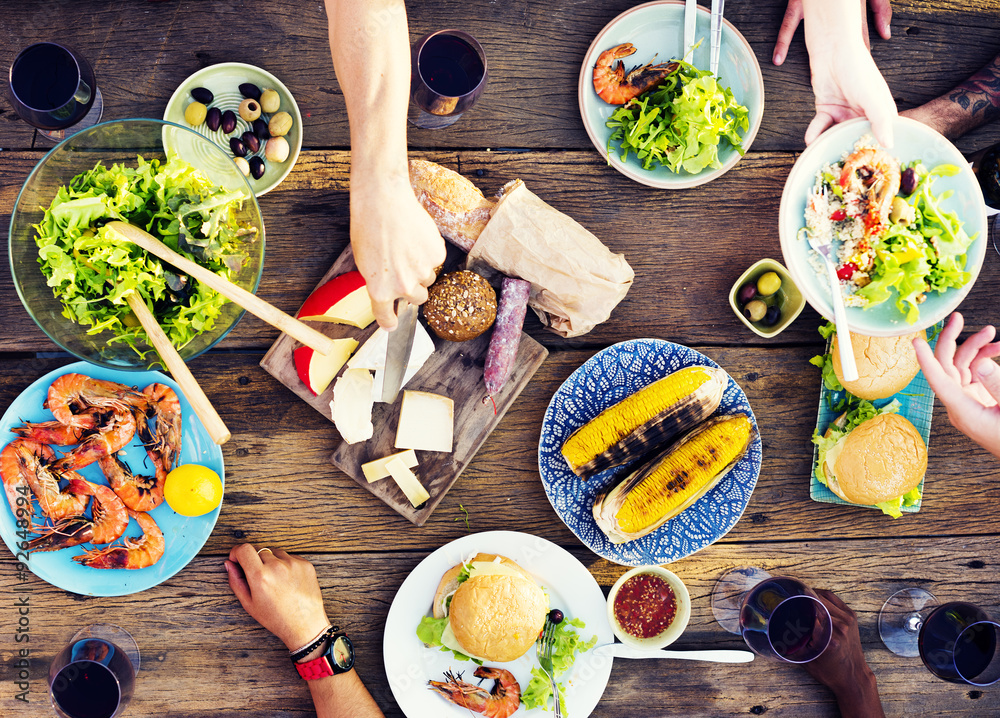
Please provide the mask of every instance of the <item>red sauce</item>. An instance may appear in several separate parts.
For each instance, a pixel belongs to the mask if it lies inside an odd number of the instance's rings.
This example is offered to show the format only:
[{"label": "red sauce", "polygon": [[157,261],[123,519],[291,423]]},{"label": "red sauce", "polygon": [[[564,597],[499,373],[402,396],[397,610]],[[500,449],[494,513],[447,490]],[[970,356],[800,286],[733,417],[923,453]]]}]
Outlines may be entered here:
[{"label": "red sauce", "polygon": [[676,597],[670,585],[662,578],[653,574],[638,574],[624,582],[616,595],[613,606],[614,615],[618,623],[625,632],[637,638],[652,638],[661,634],[671,625],[676,612]]}]

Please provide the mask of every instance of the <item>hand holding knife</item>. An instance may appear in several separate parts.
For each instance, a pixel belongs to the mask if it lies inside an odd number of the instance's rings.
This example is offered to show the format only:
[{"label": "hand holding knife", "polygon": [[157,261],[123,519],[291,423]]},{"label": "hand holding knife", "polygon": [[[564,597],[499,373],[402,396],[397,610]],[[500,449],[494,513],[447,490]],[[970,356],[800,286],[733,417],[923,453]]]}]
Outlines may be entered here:
[{"label": "hand holding knife", "polygon": [[410,303],[405,299],[399,299],[397,306],[397,327],[389,333],[387,343],[382,401],[390,404],[395,402],[402,385],[406,369],[412,350],[418,311],[417,306]]}]

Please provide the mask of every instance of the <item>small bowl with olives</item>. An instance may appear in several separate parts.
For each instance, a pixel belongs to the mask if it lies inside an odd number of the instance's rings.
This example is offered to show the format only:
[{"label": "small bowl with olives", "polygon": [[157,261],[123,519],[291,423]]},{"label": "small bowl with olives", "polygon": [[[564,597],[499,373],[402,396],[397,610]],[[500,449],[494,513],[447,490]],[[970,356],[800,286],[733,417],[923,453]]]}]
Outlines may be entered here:
[{"label": "small bowl with olives", "polygon": [[794,283],[785,267],[775,260],[766,258],[755,263],[741,275],[730,291],[729,302],[734,312],[749,329],[761,337],[769,338],[777,335],[796,319],[805,306],[804,297]]},{"label": "small bowl with olives", "polygon": [[[232,62],[214,65],[198,71],[181,83],[168,102],[163,119],[193,128],[222,147],[245,176],[258,196],[270,191],[286,177],[296,162],[302,143],[302,117],[296,102],[286,86],[265,70],[248,64]],[[220,168],[210,166],[220,160],[198,152],[194,145],[172,149],[214,179],[227,173]]]}]

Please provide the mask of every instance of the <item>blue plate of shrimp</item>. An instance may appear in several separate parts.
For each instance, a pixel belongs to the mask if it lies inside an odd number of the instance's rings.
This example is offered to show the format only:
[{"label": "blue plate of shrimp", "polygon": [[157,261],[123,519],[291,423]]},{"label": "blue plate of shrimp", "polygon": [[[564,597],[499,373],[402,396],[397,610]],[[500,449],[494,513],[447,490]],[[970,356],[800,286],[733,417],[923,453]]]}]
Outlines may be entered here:
[{"label": "blue plate of shrimp", "polygon": [[[119,596],[133,594],[160,584],[184,568],[199,553],[214,527],[222,506],[202,517],[186,517],[176,513],[164,502],[148,513],[164,536],[163,555],[152,565],[135,569],[100,569],[82,565],[72,559],[85,553],[94,545],[86,544],[49,552],[27,552],[26,541],[37,536],[20,527],[6,497],[0,500],[0,536],[13,555],[31,572],[56,587],[78,594],[94,596]],[[182,420],[182,442],[176,464],[198,464],[214,470],[225,482],[222,449],[213,442],[176,383],[161,373],[153,371],[139,372],[118,371],[83,362],[77,362],[50,372],[31,384],[10,405],[0,420],[0,448],[19,437],[11,430],[25,422],[53,421],[53,413],[44,407],[50,385],[61,375],[76,373],[141,389],[155,383],[164,384],[173,389],[180,401]],[[118,455],[136,475],[151,475],[156,470],[137,433]],[[108,481],[96,462],[77,471],[84,479],[98,485],[107,485]],[[135,518],[131,518],[123,536],[137,539],[145,533]],[[55,446],[56,455],[69,453],[70,447]],[[36,505],[36,521],[42,519]],[[113,545],[122,545],[124,539],[118,539]]]}]

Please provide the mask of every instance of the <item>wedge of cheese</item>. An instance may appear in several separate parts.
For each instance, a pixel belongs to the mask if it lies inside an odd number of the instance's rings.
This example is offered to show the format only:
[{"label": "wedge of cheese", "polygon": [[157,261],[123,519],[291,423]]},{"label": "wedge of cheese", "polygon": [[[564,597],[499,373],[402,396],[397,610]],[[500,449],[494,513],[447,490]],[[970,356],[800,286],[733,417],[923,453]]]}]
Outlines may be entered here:
[{"label": "wedge of cheese", "polygon": [[367,369],[348,369],[334,383],[334,397],[331,403],[332,418],[343,439],[350,445],[373,437],[374,429],[371,418],[373,405],[372,394],[373,377]]},{"label": "wedge of cheese", "polygon": [[386,478],[390,476],[386,464],[394,459],[400,459],[407,468],[415,468],[418,464],[418,460],[413,450],[407,450],[362,464],[361,468],[365,477],[369,483]]},{"label": "wedge of cheese", "polygon": [[386,467],[393,479],[403,492],[414,507],[418,507],[427,501],[431,496],[419,481],[414,473],[397,457],[387,462]]},{"label": "wedge of cheese", "polygon": [[445,452],[451,452],[453,447],[454,417],[454,404],[452,399],[441,395],[425,392],[404,390],[395,443],[395,448]]},{"label": "wedge of cheese", "polygon": [[[362,368],[374,371],[373,395],[375,402],[381,402],[388,334],[384,329],[379,328],[347,362],[348,368]],[[415,328],[414,341],[401,386],[405,386],[427,361],[434,352],[433,340],[419,321]]]}]

